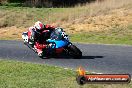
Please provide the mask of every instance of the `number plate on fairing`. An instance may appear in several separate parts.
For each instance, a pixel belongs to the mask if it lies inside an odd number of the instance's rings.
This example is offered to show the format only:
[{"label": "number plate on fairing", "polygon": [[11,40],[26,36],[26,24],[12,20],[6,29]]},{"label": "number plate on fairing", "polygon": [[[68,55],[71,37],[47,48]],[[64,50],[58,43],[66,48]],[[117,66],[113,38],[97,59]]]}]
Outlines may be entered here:
[{"label": "number plate on fairing", "polygon": [[23,32],[22,37],[24,41],[24,42],[28,42],[28,36],[27,32]]}]

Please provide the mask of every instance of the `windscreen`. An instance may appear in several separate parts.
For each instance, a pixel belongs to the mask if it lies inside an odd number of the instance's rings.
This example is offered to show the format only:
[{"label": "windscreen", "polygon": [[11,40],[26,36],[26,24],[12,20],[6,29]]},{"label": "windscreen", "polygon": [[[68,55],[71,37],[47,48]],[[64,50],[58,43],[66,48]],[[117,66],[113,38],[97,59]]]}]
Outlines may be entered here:
[{"label": "windscreen", "polygon": [[63,29],[61,28],[56,28],[51,34],[50,39],[57,40],[62,40],[62,33]]}]

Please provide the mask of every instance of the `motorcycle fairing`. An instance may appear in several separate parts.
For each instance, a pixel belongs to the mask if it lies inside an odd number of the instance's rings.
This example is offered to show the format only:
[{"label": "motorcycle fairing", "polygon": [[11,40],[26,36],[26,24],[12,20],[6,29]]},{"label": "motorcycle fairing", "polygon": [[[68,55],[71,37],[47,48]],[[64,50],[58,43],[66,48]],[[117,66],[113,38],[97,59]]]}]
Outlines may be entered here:
[{"label": "motorcycle fairing", "polygon": [[61,48],[67,45],[68,45],[69,41],[63,40],[61,40],[57,41],[59,40],[54,40],[48,39],[47,41],[50,43],[55,43],[56,47],[55,45],[55,48]]}]

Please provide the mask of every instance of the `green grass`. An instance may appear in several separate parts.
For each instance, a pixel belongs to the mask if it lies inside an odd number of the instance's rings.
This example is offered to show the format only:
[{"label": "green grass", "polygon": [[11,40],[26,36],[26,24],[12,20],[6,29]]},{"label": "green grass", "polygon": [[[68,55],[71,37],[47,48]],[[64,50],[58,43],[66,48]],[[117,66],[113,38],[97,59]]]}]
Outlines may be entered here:
[{"label": "green grass", "polygon": [[125,88],[130,88],[132,87],[131,83],[129,84],[87,84],[83,86],[81,86],[77,84],[75,78],[76,80],[76,72],[71,70],[65,69],[58,67],[37,64],[29,63],[14,61],[0,60],[0,88],[118,88],[116,87]]},{"label": "green grass", "polygon": [[[24,7],[19,3],[6,3],[0,6],[0,27],[8,27],[13,26],[22,27],[26,27],[26,28],[34,24],[34,22],[38,21],[39,20],[45,23],[56,23],[60,25],[62,24],[69,23],[73,24],[72,23],[74,20],[82,18],[85,19],[86,17],[97,16],[101,14],[105,14],[109,12],[109,10],[114,9],[120,8],[124,6],[125,7],[131,7],[131,5],[132,1],[130,0],[125,1],[123,0],[122,1],[118,0],[111,0],[109,1],[105,0],[104,2],[98,3],[97,2],[89,4],[82,6],[78,6],[80,5],[70,8],[36,8]],[[82,21],[79,22],[82,23]],[[63,23],[64,22],[66,23]]]},{"label": "green grass", "polygon": [[107,30],[98,32],[95,31],[87,32],[88,33],[84,32],[86,33],[83,32],[76,34],[71,35],[71,40],[75,42],[79,42],[90,43],[95,43],[110,44],[127,44],[132,45],[132,25],[128,25],[127,27],[123,27],[113,26],[112,29]]},{"label": "green grass", "polygon": [[67,81],[65,80],[71,81],[68,79],[72,79],[75,75],[75,72],[74,72],[70,70],[65,70],[62,68],[61,68],[50,66],[35,64],[21,62],[9,61],[0,60],[0,87],[3,88],[34,88],[32,87],[37,88],[54,88],[54,86],[62,87],[60,86],[63,80]]},{"label": "green grass", "polygon": [[12,7],[21,7],[22,5],[22,3],[9,3],[5,2],[7,3],[2,3],[1,6],[5,6]]},{"label": "green grass", "polygon": [[[22,7],[9,6],[3,5],[5,6],[0,6],[0,27],[8,27],[13,26],[20,27],[24,27],[26,28],[32,25],[37,21],[39,20],[39,21],[50,24],[51,23],[59,22],[60,21],[62,22],[70,20],[70,15],[73,14],[75,14],[74,8],[38,8]],[[74,10],[74,13],[73,12]]]}]

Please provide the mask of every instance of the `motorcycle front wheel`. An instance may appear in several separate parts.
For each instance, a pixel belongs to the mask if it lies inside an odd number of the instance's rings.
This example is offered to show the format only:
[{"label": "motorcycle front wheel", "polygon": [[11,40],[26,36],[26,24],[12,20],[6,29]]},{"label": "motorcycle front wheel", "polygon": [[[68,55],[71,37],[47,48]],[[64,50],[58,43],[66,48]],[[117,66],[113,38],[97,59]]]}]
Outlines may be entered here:
[{"label": "motorcycle front wheel", "polygon": [[68,52],[70,56],[76,59],[80,59],[82,56],[82,52],[79,50],[81,49],[79,49],[74,45],[70,45],[68,48]]}]

